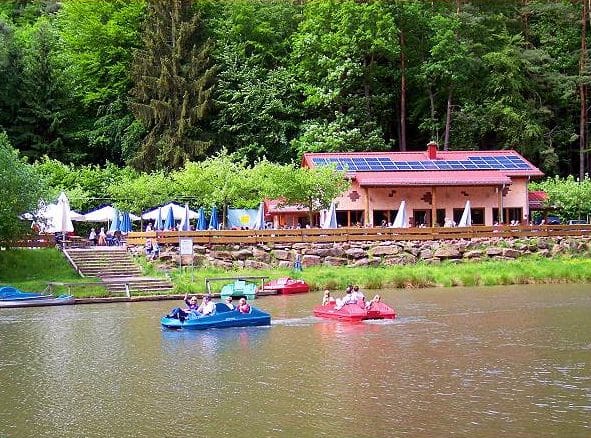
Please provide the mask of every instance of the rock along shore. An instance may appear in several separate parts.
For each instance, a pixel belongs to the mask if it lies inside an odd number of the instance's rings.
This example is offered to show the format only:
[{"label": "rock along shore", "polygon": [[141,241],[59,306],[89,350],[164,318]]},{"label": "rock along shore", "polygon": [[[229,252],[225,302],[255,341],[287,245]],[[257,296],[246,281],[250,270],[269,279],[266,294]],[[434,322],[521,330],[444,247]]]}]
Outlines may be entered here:
[{"label": "rock along shore", "polygon": [[[359,242],[355,243],[304,243],[246,246],[235,245],[229,246],[207,246],[193,245],[194,256],[182,256],[182,264],[229,269],[243,268],[256,269],[288,268],[293,266],[296,256],[300,254],[302,267],[321,266],[381,266],[408,265],[420,262],[433,264],[449,261],[456,263],[467,261],[502,260],[513,260],[524,256],[535,255],[551,258],[560,255],[590,255],[591,237],[570,237],[519,238],[496,238],[464,240]],[[181,261],[177,246],[171,246],[162,249],[159,264],[177,265]],[[142,256],[144,249],[141,245],[128,249],[133,253]]]}]

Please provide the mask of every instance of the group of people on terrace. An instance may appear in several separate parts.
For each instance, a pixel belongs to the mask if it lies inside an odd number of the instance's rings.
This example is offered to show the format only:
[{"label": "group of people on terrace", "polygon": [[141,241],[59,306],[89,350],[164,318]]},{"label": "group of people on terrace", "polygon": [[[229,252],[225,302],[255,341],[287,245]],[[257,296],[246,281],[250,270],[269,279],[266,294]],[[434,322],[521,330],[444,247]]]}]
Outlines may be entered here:
[{"label": "group of people on terrace", "polygon": [[349,304],[356,304],[361,305],[369,310],[372,306],[381,301],[381,295],[375,295],[373,299],[368,302],[358,285],[348,285],[345,290],[345,295],[341,298],[334,298],[328,289],[324,291],[322,305],[334,304],[335,310],[339,310]]},{"label": "group of people on terrace", "polygon": [[[185,293],[184,300],[187,307],[183,308],[178,307],[172,310],[170,314],[166,317],[184,320],[191,316],[196,317],[202,317],[212,315],[216,312],[216,304],[211,294],[207,294],[203,295],[201,303],[198,305],[198,299],[196,295],[189,296]],[[250,313],[251,308],[246,299],[243,297],[239,299],[238,305],[234,305],[232,297],[230,296],[223,301],[230,311],[236,311],[242,313]]]}]

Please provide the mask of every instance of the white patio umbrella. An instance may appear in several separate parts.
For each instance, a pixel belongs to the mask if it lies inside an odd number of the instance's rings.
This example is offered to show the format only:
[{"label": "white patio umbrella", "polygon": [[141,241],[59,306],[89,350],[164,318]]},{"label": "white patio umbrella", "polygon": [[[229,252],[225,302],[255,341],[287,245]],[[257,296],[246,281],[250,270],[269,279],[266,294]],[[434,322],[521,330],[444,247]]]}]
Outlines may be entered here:
[{"label": "white patio umbrella", "polygon": [[409,223],[408,216],[406,209],[406,204],[405,200],[402,200],[399,207],[397,214],[392,225],[392,228],[405,228],[409,227]]},{"label": "white patio umbrella", "polygon": [[264,210],[264,202],[261,202],[259,208],[253,228],[254,229],[260,230],[265,229]]},{"label": "white patio umbrella", "polygon": [[321,225],[321,228],[326,229],[334,229],[338,227],[337,223],[336,214],[336,206],[334,202],[331,202],[329,209],[326,213],[323,221]]},{"label": "white patio umbrella", "polygon": [[54,233],[69,233],[75,231],[72,222],[72,216],[69,201],[65,193],[63,191],[58,198],[56,206],[53,210],[53,215],[50,219],[50,223],[48,225],[47,232]]},{"label": "white patio umbrella", "polygon": [[466,203],[466,204],[459,223],[458,222],[458,227],[469,227],[472,225],[471,214],[471,205],[469,199]]}]

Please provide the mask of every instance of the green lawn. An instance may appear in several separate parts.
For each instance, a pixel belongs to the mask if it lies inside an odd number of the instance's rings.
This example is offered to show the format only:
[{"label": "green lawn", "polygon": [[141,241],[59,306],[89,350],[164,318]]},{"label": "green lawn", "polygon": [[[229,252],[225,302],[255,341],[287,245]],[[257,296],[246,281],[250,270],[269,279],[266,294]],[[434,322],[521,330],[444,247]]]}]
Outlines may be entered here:
[{"label": "green lawn", "polygon": [[[45,249],[19,249],[0,251],[0,285],[9,285],[25,291],[38,292],[44,291],[49,282],[74,283],[94,282],[99,280],[92,278],[83,278],[78,275],[67,261],[61,252],[54,248]],[[70,291],[76,297],[96,296],[107,296],[107,290],[102,287],[81,285],[72,287]],[[69,292],[66,286],[54,287],[54,293],[59,294]]]}]

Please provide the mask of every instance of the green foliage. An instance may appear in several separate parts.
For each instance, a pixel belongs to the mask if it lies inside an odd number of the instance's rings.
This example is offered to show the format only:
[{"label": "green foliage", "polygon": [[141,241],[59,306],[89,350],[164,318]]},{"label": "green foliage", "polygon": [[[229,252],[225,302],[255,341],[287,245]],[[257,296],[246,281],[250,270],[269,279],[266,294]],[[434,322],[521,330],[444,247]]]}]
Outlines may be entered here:
[{"label": "green foliage", "polygon": [[15,149],[11,146],[5,133],[0,132],[0,186],[4,192],[0,198],[0,241],[9,240],[18,236],[23,230],[24,222],[19,219],[19,215],[35,209],[44,188],[41,180],[36,173],[34,168],[26,163]]},{"label": "green foliage", "polygon": [[147,170],[180,168],[187,160],[203,158],[210,143],[204,136],[202,123],[209,112],[215,69],[210,60],[212,43],[205,38],[201,16],[192,9],[192,2],[185,0],[153,0],[148,5],[148,11],[142,36],[143,46],[136,51],[132,71],[133,83],[131,108],[135,116],[148,131],[132,163],[136,168]]},{"label": "green foliage", "polygon": [[548,195],[547,206],[556,210],[563,222],[573,219],[587,219],[591,214],[591,180],[587,174],[582,181],[575,179],[572,175],[565,178],[557,177],[549,178],[539,183],[534,183],[531,188],[534,190],[542,190]]}]

